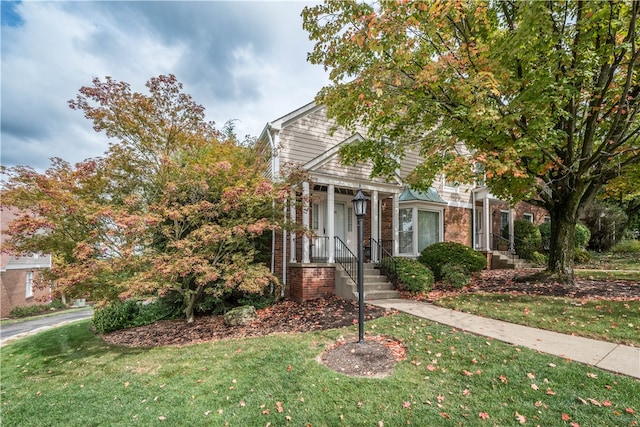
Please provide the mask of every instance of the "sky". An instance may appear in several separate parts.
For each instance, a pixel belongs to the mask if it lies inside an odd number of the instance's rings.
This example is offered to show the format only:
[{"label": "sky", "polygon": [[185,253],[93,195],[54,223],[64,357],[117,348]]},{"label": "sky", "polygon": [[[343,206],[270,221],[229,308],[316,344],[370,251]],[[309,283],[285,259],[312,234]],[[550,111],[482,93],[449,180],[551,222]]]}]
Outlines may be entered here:
[{"label": "sky", "polygon": [[213,120],[220,129],[227,120],[235,120],[236,133],[242,140],[245,135],[258,136],[266,124],[312,101],[319,90],[330,82],[322,66],[309,64],[305,58],[313,46],[302,26],[301,11],[309,1],[25,1],[17,2],[1,0],[1,164],[7,166],[26,165],[43,172],[50,164],[50,158],[59,157],[73,164],[84,159],[103,155],[110,142],[103,133],[96,133],[81,111],[70,110],[68,101],[75,98],[81,86],[90,86],[94,76],[104,80],[106,76],[129,83],[133,91],[147,93],[144,84],[149,78],[173,73],[196,102],[204,106],[207,120]]}]

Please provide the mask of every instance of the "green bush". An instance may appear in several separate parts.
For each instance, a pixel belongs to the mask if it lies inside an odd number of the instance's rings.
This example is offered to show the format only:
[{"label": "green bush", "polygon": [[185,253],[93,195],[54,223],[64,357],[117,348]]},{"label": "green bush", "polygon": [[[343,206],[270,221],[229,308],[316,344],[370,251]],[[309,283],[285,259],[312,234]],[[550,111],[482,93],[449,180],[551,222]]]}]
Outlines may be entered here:
[{"label": "green bush", "polygon": [[542,267],[547,265],[548,263],[548,256],[539,252],[535,251],[532,255],[531,261],[538,266]]},{"label": "green bush", "polygon": [[592,257],[591,253],[586,250],[582,248],[576,248],[574,254],[574,259],[575,263],[579,264],[583,264],[587,263],[591,261]]},{"label": "green bush", "polygon": [[40,304],[36,305],[15,307],[10,311],[9,316],[11,318],[21,318],[39,315],[44,314],[49,312],[66,308],[67,306],[59,300],[54,300],[47,304]]},{"label": "green bush", "polygon": [[[585,249],[589,243],[591,236],[591,232],[588,227],[582,224],[578,223],[575,227],[575,239],[574,244],[575,248]],[[551,237],[551,222],[545,222],[538,225],[538,229],[540,233],[541,237],[541,249],[544,251],[548,251],[549,249]]]},{"label": "green bush", "polygon": [[514,221],[514,235],[515,237],[514,242],[516,254],[520,257],[527,260],[531,260],[535,251],[539,248],[542,242],[541,234],[539,229],[529,221],[522,219]]},{"label": "green bush", "polygon": [[586,248],[589,242],[591,237],[591,233],[588,227],[584,224],[578,223],[575,227],[575,248],[584,249]]},{"label": "green bush", "polygon": [[442,281],[446,284],[452,287],[461,289],[469,283],[469,276],[463,267],[459,265],[451,264],[444,264],[441,269]]},{"label": "green bush", "polygon": [[612,248],[612,252],[617,253],[640,253],[640,240],[623,240],[617,244]]},{"label": "green bush", "polygon": [[125,301],[115,301],[104,307],[95,309],[93,319],[93,324],[97,332],[101,333],[105,333],[136,326],[136,318],[140,312],[140,304],[135,300],[129,300]]},{"label": "green bush", "polygon": [[430,291],[432,289],[434,281],[434,275],[426,266],[413,259],[397,257],[384,258],[381,264],[383,269],[396,284],[398,288],[417,294]]},{"label": "green bush", "polygon": [[441,280],[443,276],[441,270],[445,264],[457,265],[463,268],[466,274],[482,270],[488,265],[485,256],[481,253],[465,245],[454,242],[439,242],[426,247],[419,256],[418,261],[428,267],[433,273],[436,280]]}]

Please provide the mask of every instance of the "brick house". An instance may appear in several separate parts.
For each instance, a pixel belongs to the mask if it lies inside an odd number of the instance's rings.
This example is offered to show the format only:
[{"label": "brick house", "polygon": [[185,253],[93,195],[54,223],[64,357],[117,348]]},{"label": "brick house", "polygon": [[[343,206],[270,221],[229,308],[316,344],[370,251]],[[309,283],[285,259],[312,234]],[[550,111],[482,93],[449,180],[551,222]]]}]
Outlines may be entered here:
[{"label": "brick house", "polygon": [[[312,102],[267,124],[258,139],[256,148],[271,159],[267,176],[277,182],[290,166],[301,167],[309,178],[292,196],[284,217],[314,232],[311,236],[300,233],[279,232],[273,235],[271,269],[284,283],[286,296],[299,301],[334,294],[350,297],[353,282],[352,277],[344,277],[344,270],[350,270],[349,261],[357,252],[357,223],[351,202],[359,188],[369,198],[364,224],[365,257],[369,263],[375,263],[385,254],[415,258],[427,245],[442,241],[456,241],[485,253],[490,262],[500,243],[512,242],[514,218],[525,218],[537,224],[545,220],[545,211],[522,202],[514,208],[493,196],[485,186],[457,185],[442,177],[426,193],[409,189],[404,180],[418,162],[418,156],[408,153],[393,179],[371,178],[372,165],[343,166],[337,151],[345,144],[364,139],[366,128],[351,132],[341,128],[332,131],[325,107]],[[373,299],[375,292],[370,291],[365,298]]]},{"label": "brick house", "polygon": [[[35,305],[50,302],[51,298],[51,290],[48,286],[44,287],[37,286],[41,270],[51,268],[51,256],[35,254],[28,256],[16,256],[2,252],[0,256],[0,318],[6,318],[13,308]],[[2,246],[7,237],[4,233],[11,221],[17,217],[17,211],[4,205],[0,212],[1,227],[0,242]]]}]

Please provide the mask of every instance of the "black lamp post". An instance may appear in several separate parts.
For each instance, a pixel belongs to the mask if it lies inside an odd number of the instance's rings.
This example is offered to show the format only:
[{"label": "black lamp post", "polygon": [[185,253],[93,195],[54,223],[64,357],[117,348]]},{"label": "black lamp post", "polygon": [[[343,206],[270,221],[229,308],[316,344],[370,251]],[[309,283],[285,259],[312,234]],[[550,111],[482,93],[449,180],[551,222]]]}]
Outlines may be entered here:
[{"label": "black lamp post", "polygon": [[364,344],[364,300],[363,277],[363,226],[364,216],[366,215],[367,199],[360,188],[352,201],[357,219],[358,239],[358,249],[357,253],[358,259],[358,267],[357,282],[359,301],[359,317],[358,321],[359,327],[359,343]]}]

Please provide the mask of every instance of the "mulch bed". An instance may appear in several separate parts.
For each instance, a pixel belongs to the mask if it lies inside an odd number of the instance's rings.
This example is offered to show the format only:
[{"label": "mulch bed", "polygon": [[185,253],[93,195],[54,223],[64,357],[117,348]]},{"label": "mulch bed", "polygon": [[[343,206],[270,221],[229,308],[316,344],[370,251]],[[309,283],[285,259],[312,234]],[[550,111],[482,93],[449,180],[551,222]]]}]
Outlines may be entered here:
[{"label": "mulch bed", "polygon": [[574,298],[584,300],[596,299],[619,300],[640,300],[640,282],[617,280],[592,280],[579,278],[574,280],[574,284],[567,284],[552,280],[541,280],[539,269],[523,269],[519,270],[484,270],[474,275],[471,280],[469,285],[461,290],[446,289],[437,283],[433,291],[425,295],[425,299],[434,300],[445,296],[466,293],[484,292],[489,293],[502,293],[549,296]]},{"label": "mulch bed", "polygon": [[[356,324],[358,317],[358,305],[353,301],[347,301],[337,297],[332,297],[299,303],[292,301],[283,301],[272,306],[257,311],[258,316],[256,320],[246,325],[229,327],[225,325],[222,316],[201,316],[190,324],[183,320],[172,320],[162,321],[149,325],[116,331],[103,335],[103,339],[110,344],[139,347],[151,347],[169,345],[184,345],[223,339],[261,336],[279,333],[295,333],[337,328]],[[365,321],[377,318],[386,314],[385,309],[367,305],[365,311]]]}]

